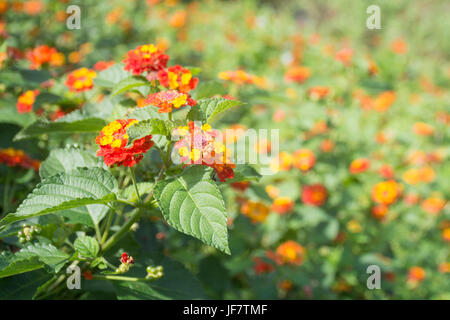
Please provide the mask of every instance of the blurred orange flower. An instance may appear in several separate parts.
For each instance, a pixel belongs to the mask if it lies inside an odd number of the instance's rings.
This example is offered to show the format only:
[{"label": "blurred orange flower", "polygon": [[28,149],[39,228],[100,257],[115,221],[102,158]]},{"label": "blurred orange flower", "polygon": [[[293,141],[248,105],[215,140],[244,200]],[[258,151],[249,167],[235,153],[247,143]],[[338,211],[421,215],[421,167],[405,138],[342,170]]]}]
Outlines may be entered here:
[{"label": "blurred orange flower", "polygon": [[300,149],[296,151],[295,151],[292,156],[293,161],[292,165],[296,168],[299,169],[304,172],[309,170],[315,166],[316,160],[314,153],[310,150],[306,149]]},{"label": "blurred orange flower", "polygon": [[401,192],[401,185],[394,180],[390,180],[384,181],[378,183],[373,187],[372,192],[372,197],[373,201],[380,204],[389,205],[395,202],[399,196]]},{"label": "blurred orange flower", "polygon": [[356,174],[361,173],[367,171],[370,167],[370,160],[366,158],[360,158],[353,160],[351,164],[350,163],[349,172],[352,174]]},{"label": "blurred orange flower", "polygon": [[242,206],[241,207],[241,213],[245,215],[250,218],[253,223],[260,223],[265,221],[270,212],[270,210],[268,206],[261,202],[256,202],[248,200],[248,201],[244,202]]},{"label": "blurred orange flower", "polygon": [[274,200],[271,207],[272,210],[282,215],[291,212],[294,206],[294,202],[288,197],[278,197],[274,199]]}]

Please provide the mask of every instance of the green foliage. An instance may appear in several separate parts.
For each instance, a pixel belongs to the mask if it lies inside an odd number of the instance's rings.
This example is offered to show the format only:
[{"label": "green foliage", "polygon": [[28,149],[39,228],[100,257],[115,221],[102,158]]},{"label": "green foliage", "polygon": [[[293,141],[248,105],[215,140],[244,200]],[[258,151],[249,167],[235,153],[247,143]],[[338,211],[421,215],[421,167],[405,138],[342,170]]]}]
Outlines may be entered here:
[{"label": "green foliage", "polygon": [[104,216],[108,209],[105,205],[116,199],[116,195],[118,188],[118,184],[115,178],[107,171],[101,168],[78,168],[66,173],[61,173],[43,180],[19,207],[15,213],[10,214],[0,221],[0,227],[5,226],[11,223],[29,218],[58,212],[64,210],[85,206],[95,224],[97,224]]},{"label": "green foliage", "polygon": [[92,259],[96,258],[99,252],[100,248],[98,243],[96,239],[92,237],[88,236],[82,236],[77,238],[74,242],[74,247],[81,257],[81,258],[85,258]]},{"label": "green foliage", "polygon": [[193,166],[185,170],[179,177],[162,181],[157,184],[154,193],[157,201],[167,222],[176,229],[199,239],[205,243],[213,246],[223,252],[230,254],[228,243],[227,229],[226,225],[227,219],[223,200],[220,192],[211,177],[211,170],[201,166]]}]

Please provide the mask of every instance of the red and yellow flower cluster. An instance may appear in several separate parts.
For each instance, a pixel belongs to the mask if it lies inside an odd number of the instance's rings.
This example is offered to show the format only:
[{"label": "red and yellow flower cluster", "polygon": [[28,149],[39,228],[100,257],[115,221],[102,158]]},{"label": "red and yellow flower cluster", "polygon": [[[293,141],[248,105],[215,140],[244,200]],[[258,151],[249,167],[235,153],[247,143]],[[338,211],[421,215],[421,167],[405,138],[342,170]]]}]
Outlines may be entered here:
[{"label": "red and yellow flower cluster", "polygon": [[163,69],[158,71],[157,77],[161,85],[165,87],[173,90],[177,90],[182,93],[187,93],[192,90],[197,86],[198,82],[198,78],[192,76],[192,74],[190,70],[179,65],[171,66],[167,70]]},{"label": "red and yellow flower cluster", "polygon": [[311,185],[305,185],[302,190],[302,194],[301,197],[303,202],[308,205],[315,206],[322,206],[326,202],[328,195],[327,189],[321,184],[313,184]]},{"label": "red and yellow flower cluster", "polygon": [[264,222],[269,214],[270,211],[268,206],[267,206],[262,202],[257,202],[249,200],[247,200],[242,204],[241,209],[241,213],[245,215],[251,219],[252,223]]},{"label": "red and yellow flower cluster", "polygon": [[157,93],[151,94],[147,97],[145,101],[145,105],[151,104],[157,107],[159,113],[171,113],[173,108],[177,109],[185,105],[194,106],[196,105],[196,101],[190,98],[188,94],[180,92],[176,90],[170,90],[166,91],[162,91]]},{"label": "red and yellow flower cluster", "polygon": [[230,81],[239,85],[249,84],[253,84],[259,87],[263,88],[267,85],[266,81],[267,82],[265,78],[256,76],[248,73],[243,70],[230,70],[226,71],[223,71],[218,74],[218,78],[222,80]]},{"label": "red and yellow flower cluster", "polygon": [[102,129],[99,136],[96,139],[96,143],[100,146],[100,150],[97,152],[97,156],[102,156],[106,165],[111,166],[115,165],[128,167],[132,167],[142,160],[144,154],[153,146],[154,142],[150,139],[153,137],[149,135],[140,139],[134,140],[132,146],[127,147],[129,137],[126,132],[129,127],[139,121],[132,119],[124,120],[120,119],[112,122]]},{"label": "red and yellow flower cluster", "polygon": [[135,50],[131,50],[127,53],[126,58],[122,61],[125,65],[123,70],[130,71],[135,75],[140,75],[145,72],[158,71],[164,69],[167,65],[169,58],[164,52],[161,48],[152,44],[139,45]]},{"label": "red and yellow flower cluster", "polygon": [[267,252],[267,256],[275,261],[277,264],[282,265],[286,264],[291,265],[296,265],[298,266],[302,264],[305,256],[306,252],[305,248],[296,242],[291,240],[285,242],[278,246],[275,253],[270,251]]},{"label": "red and yellow flower cluster", "polygon": [[307,149],[300,149],[291,154],[284,151],[279,153],[278,158],[274,158],[271,162],[270,166],[272,171],[274,172],[290,170],[292,166],[293,167],[302,171],[302,172],[306,172],[313,168],[316,162],[316,158],[314,154],[311,150]]},{"label": "red and yellow flower cluster", "polygon": [[403,189],[402,185],[398,183],[394,180],[390,180],[384,181],[378,183],[373,187],[372,192],[372,200],[379,204],[386,205],[390,205],[394,203],[398,198],[401,194]]},{"label": "red and yellow flower cluster", "polygon": [[16,105],[18,113],[26,113],[31,112],[33,108],[33,104],[35,103],[36,98],[39,93],[39,90],[29,90],[20,95],[19,97]]},{"label": "red and yellow flower cluster", "polygon": [[0,149],[0,163],[5,164],[10,167],[21,167],[25,169],[33,169],[38,172],[40,165],[40,161],[32,159],[21,150],[17,150],[12,148],[8,148],[6,149]]},{"label": "red and yellow flower cluster", "polygon": [[93,80],[96,76],[96,71],[86,68],[82,68],[75,70],[68,75],[65,83],[69,90],[73,92],[81,92],[89,90],[93,88],[94,84]]},{"label": "red and yellow flower cluster", "polygon": [[37,47],[26,52],[26,57],[31,63],[30,69],[40,69],[42,66],[47,64],[56,67],[61,66],[65,63],[65,58],[63,54],[55,49],[50,47],[46,45],[42,45]]},{"label": "red and yellow flower cluster", "polygon": [[172,135],[174,137],[180,137],[181,139],[175,143],[174,148],[179,154],[181,163],[188,164],[199,164],[208,166],[214,169],[219,179],[223,182],[234,177],[234,172],[235,164],[229,159],[230,153],[220,139],[221,135],[219,131],[212,129],[210,125],[205,124],[201,127],[195,124],[192,120],[187,126],[182,126],[175,129]]}]

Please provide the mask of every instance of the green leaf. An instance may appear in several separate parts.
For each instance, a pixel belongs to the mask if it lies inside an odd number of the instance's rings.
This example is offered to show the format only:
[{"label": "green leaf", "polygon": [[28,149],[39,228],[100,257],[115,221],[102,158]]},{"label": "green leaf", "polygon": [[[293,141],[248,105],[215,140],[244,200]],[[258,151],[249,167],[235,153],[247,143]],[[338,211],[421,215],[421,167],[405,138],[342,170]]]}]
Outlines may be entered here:
[{"label": "green leaf", "polygon": [[92,258],[90,259],[96,258],[100,249],[97,241],[95,238],[88,236],[81,236],[83,237],[79,237],[75,240],[74,245],[75,249],[79,252],[80,256],[86,258]]},{"label": "green leaf", "polygon": [[54,175],[60,172],[67,172],[78,167],[101,167],[106,168],[102,161],[93,153],[89,151],[72,148],[68,148],[66,149],[57,149],[51,150],[50,154],[46,160],[42,162],[40,168],[39,173],[42,178],[46,178],[50,176]]},{"label": "green leaf", "polygon": [[214,119],[217,115],[229,109],[238,105],[242,104],[242,102],[236,100],[232,100],[221,98],[203,98],[198,101],[196,106],[192,107],[187,117],[191,120],[196,120],[208,123]]},{"label": "green leaf", "polygon": [[51,279],[52,275],[47,272],[43,270],[36,270],[25,274],[21,274],[11,277],[0,279],[0,300],[28,300],[32,299],[35,294],[36,290],[42,285]]},{"label": "green leaf", "polygon": [[128,118],[131,119],[135,119],[139,121],[142,121],[151,119],[155,119],[168,120],[168,114],[166,113],[159,113],[157,107],[153,106],[146,106],[146,107],[134,109],[129,115]]},{"label": "green leaf", "polygon": [[[121,198],[126,200],[130,202],[134,202],[137,201],[137,198],[135,190],[134,185],[129,185],[129,186],[121,191],[120,196]],[[147,182],[138,182],[137,185],[139,193],[142,196],[149,193],[152,189],[153,183]]]},{"label": "green leaf", "polygon": [[0,108],[0,123],[10,123],[18,125],[23,127],[28,125],[34,121],[35,121],[36,117],[35,117],[34,113],[24,113],[22,114],[18,113],[14,102],[10,101],[11,104]]},{"label": "green leaf", "polygon": [[7,251],[0,253],[0,278],[8,277],[14,275],[23,273],[28,272],[42,268],[45,265],[34,255],[24,254],[19,252],[15,255]]},{"label": "green leaf", "polygon": [[221,81],[213,80],[211,81],[207,81],[199,83],[199,84],[195,90],[194,94],[194,98],[196,99],[209,98],[215,95],[222,95],[226,93],[226,91]]},{"label": "green leaf", "polygon": [[143,86],[147,86],[150,84],[149,83],[145,78],[133,76],[128,78],[123,79],[118,83],[114,86],[114,90],[112,92],[112,96],[113,96],[129,91],[134,88]]},{"label": "green leaf", "polygon": [[211,178],[211,169],[204,166],[191,166],[180,176],[162,181],[157,184],[154,191],[155,198],[159,205],[165,218],[169,224],[177,230],[197,238],[209,245],[229,254],[227,227],[227,217],[222,196],[216,184]]},{"label": "green leaf", "polygon": [[101,87],[112,88],[122,80],[131,76],[131,73],[124,70],[124,63],[118,63],[98,73],[97,77],[94,80],[94,84]]},{"label": "green leaf", "polygon": [[131,126],[127,129],[127,133],[129,137],[128,141],[128,145],[132,145],[133,141],[144,137],[148,135],[161,135],[166,136],[170,135],[171,131],[173,130],[174,126],[172,122],[159,119],[150,119],[141,121]]},{"label": "green leaf", "polygon": [[55,121],[51,122],[45,119],[40,119],[28,126],[23,129],[14,137],[14,141],[28,138],[38,136],[43,134],[58,133],[64,133],[68,134],[73,133],[96,133],[100,131],[106,124],[105,120],[97,118],[89,118],[79,119],[75,120],[64,117],[65,119],[61,118]]},{"label": "green leaf", "polygon": [[20,252],[24,254],[33,255],[37,257],[40,261],[52,268],[55,272],[59,272],[60,269],[67,263],[70,256],[58,249],[54,246],[50,244],[46,244],[36,243],[23,248]]},{"label": "green leaf", "polygon": [[71,209],[83,206],[87,206],[87,210],[96,225],[101,220],[107,212],[109,208],[103,205],[115,200],[118,189],[118,183],[112,174],[104,169],[95,167],[93,168],[78,168],[66,173],[61,173],[43,180],[28,196],[18,208],[16,212],[8,215],[0,221],[0,228],[14,222],[37,216],[53,213],[57,213],[58,211]]},{"label": "green leaf", "polygon": [[236,164],[236,168],[233,169],[234,173],[234,177],[233,179],[229,179],[228,178],[227,183],[232,183],[237,182],[248,181],[250,180],[257,181],[261,178],[261,174],[258,173],[252,166],[245,164]]}]

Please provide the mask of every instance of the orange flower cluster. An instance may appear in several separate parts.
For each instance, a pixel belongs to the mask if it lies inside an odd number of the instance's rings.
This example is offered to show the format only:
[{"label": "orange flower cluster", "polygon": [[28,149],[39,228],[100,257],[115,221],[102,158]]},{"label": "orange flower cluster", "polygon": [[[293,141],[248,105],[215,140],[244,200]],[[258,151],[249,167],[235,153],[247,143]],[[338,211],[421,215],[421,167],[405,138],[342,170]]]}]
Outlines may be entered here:
[{"label": "orange flower cluster", "polygon": [[55,67],[61,66],[65,63],[65,58],[63,54],[59,52],[54,48],[52,48],[46,45],[42,45],[37,47],[26,52],[26,57],[31,63],[30,69],[40,69],[44,65],[48,64]]},{"label": "orange flower cluster", "polygon": [[425,270],[421,267],[417,266],[414,266],[410,268],[408,272],[408,276],[407,280],[409,283],[416,284],[423,281],[425,279],[426,275],[426,274]]},{"label": "orange flower cluster", "polygon": [[104,161],[106,165],[111,166],[115,165],[128,167],[132,167],[141,161],[145,153],[153,146],[154,142],[151,140],[152,136],[150,135],[134,141],[132,146],[127,147],[128,141],[127,128],[139,121],[132,119],[125,120],[119,119],[110,123],[101,130],[100,134],[96,139],[96,144],[100,145],[100,149],[97,153],[97,156],[104,157]]},{"label": "orange flower cluster", "polygon": [[94,84],[93,80],[96,76],[96,72],[93,70],[82,67],[84,68],[77,69],[72,72],[68,74],[67,79],[65,83],[69,90],[73,92],[81,92],[89,90],[93,88]]},{"label": "orange flower cluster", "polygon": [[442,211],[446,204],[445,200],[439,197],[435,196],[431,197],[423,200],[421,204],[422,209],[427,212],[431,214],[435,215]]},{"label": "orange flower cluster", "polygon": [[350,66],[352,61],[353,55],[353,50],[350,48],[346,48],[339,50],[335,55],[335,60],[339,61],[345,65],[346,66]]},{"label": "orange flower cluster", "polygon": [[275,254],[271,253],[268,253],[268,256],[274,260],[277,264],[281,265],[286,264],[300,266],[303,262],[306,251],[301,245],[294,241],[288,240],[277,247]]},{"label": "orange flower cluster", "polygon": [[233,169],[237,166],[229,160],[229,151],[222,142],[218,138],[222,136],[219,131],[212,129],[210,125],[205,124],[201,127],[197,126],[193,121],[190,121],[187,126],[181,126],[174,130],[173,135],[175,137],[181,137],[181,140],[177,141],[174,146],[174,149],[178,150],[181,162],[187,164],[198,164],[208,166],[214,169],[220,181],[223,182],[234,177],[234,173]]},{"label": "orange flower cluster", "polygon": [[174,90],[169,90],[167,91],[163,91],[151,94],[147,97],[145,101],[145,105],[151,104],[159,108],[158,113],[168,113],[172,112],[172,109],[175,108],[177,109],[185,105],[194,106],[196,105],[196,101],[190,98],[188,94],[184,93]]},{"label": "orange flower cluster", "polygon": [[192,76],[192,74],[190,70],[179,65],[174,65],[176,66],[170,67],[167,70],[163,69],[157,72],[157,77],[160,83],[165,87],[173,90],[177,90],[182,93],[187,93],[192,90],[197,86],[198,82],[198,78]]},{"label": "orange flower cluster", "polygon": [[405,182],[411,185],[414,185],[422,182],[424,183],[428,183],[432,182],[435,178],[435,172],[433,168],[429,166],[425,166],[423,167],[417,168],[413,168],[409,169],[403,173],[402,178]]},{"label": "orange flower cluster", "polygon": [[291,166],[305,172],[313,168],[315,164],[316,160],[315,156],[311,150],[307,149],[300,149],[291,154],[283,151],[279,153],[278,158],[273,158],[270,164],[270,167],[273,172],[284,171],[290,170]]},{"label": "orange flower cluster", "polygon": [[445,242],[450,242],[450,227],[445,228],[442,232],[442,236],[443,240],[447,241]]},{"label": "orange flower cluster", "polygon": [[19,97],[16,105],[18,113],[27,113],[31,112],[33,108],[33,104],[35,103],[36,98],[39,93],[39,90],[29,90],[20,95]]},{"label": "orange flower cluster", "polygon": [[286,72],[284,77],[287,82],[291,82],[302,83],[306,80],[311,76],[311,71],[309,68],[302,66],[291,66]]},{"label": "orange flower cluster", "polygon": [[281,215],[291,212],[294,206],[294,201],[288,197],[276,197],[273,202],[271,209]]},{"label": "orange flower cluster", "polygon": [[402,186],[394,180],[390,180],[384,181],[378,183],[373,187],[372,192],[372,198],[374,202],[385,205],[390,205],[394,203],[400,195],[402,191]]},{"label": "orange flower cluster", "polygon": [[307,149],[300,149],[296,151],[295,151],[292,156],[293,160],[292,163],[293,167],[294,167],[301,170],[301,171],[305,172],[313,168],[316,162],[316,159],[314,154],[311,150]]},{"label": "orange flower cluster", "polygon": [[233,82],[239,85],[248,84],[254,84],[258,86],[259,87],[264,87],[266,84],[266,79],[264,78],[255,76],[248,73],[242,70],[231,70],[227,71],[223,71],[218,74],[219,79]]},{"label": "orange flower cluster", "polygon": [[413,127],[413,132],[418,135],[427,136],[433,135],[434,134],[434,130],[433,126],[423,122],[416,122]]},{"label": "orange flower cluster", "polygon": [[308,90],[308,94],[311,99],[316,100],[322,99],[324,98],[330,93],[330,89],[328,87],[322,86],[317,86],[313,87]]},{"label": "orange flower cluster", "polygon": [[147,44],[145,45],[141,45],[127,53],[126,58],[122,61],[125,65],[124,70],[127,71],[131,71],[135,75],[140,75],[145,72],[158,71],[164,69],[167,65],[169,58],[160,47],[156,46],[152,44]]},{"label": "orange flower cluster", "polygon": [[0,149],[0,163],[5,164],[10,167],[21,167],[27,169],[34,169],[35,171],[39,171],[40,161],[32,159],[21,150],[17,150],[12,148],[5,149]]},{"label": "orange flower cluster", "polygon": [[388,206],[384,205],[380,204],[382,205],[377,205],[373,207],[372,208],[371,212],[374,217],[375,218],[379,220],[383,220],[386,216],[388,214],[389,208]]},{"label": "orange flower cluster", "polygon": [[391,105],[395,102],[396,98],[395,92],[391,91],[386,91],[381,93],[374,98],[368,95],[361,90],[357,90],[354,94],[355,99],[357,99],[363,109],[368,110],[372,109],[380,112],[384,112],[388,110]]},{"label": "orange flower cluster", "polygon": [[242,204],[241,209],[241,213],[250,218],[253,223],[264,222],[269,214],[269,209],[264,203],[247,200]]},{"label": "orange flower cluster", "polygon": [[98,61],[93,67],[93,69],[97,71],[101,71],[105,70],[111,66],[115,64],[115,62],[113,61]]},{"label": "orange flower cluster", "polygon": [[353,160],[351,164],[350,165],[349,170],[351,174],[356,174],[364,172],[368,170],[370,166],[370,160],[366,158],[360,158]]},{"label": "orange flower cluster", "polygon": [[325,187],[321,184],[315,184],[311,185],[306,185],[302,188],[302,192],[301,197],[303,202],[308,205],[315,206],[321,206],[326,202],[328,195],[328,193]]}]

